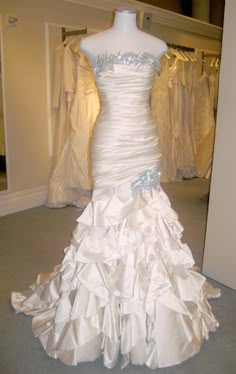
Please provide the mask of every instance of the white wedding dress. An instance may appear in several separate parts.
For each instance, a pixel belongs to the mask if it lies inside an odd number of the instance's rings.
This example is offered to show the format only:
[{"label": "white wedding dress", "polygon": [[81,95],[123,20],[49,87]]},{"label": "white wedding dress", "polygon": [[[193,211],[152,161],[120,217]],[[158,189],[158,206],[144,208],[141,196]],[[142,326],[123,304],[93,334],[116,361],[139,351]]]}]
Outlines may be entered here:
[{"label": "white wedding dress", "polygon": [[100,98],[101,108],[93,134],[91,151],[94,188],[92,199],[78,220],[70,245],[66,248],[63,262],[48,275],[39,275],[36,282],[27,293],[12,293],[12,304],[17,312],[33,315],[33,332],[40,340],[48,355],[70,365],[75,365],[79,362],[92,361],[102,355],[106,368],[115,367],[120,353],[122,357],[122,368],[130,363],[148,366],[153,369],[178,364],[198,352],[203,341],[218,325],[206,297],[220,296],[217,289],[209,295],[205,278],[193,269],[194,261],[187,245],[181,242],[182,228],[176,213],[172,210],[168,198],[159,185],[159,150],[156,126],[152,119],[150,109],[150,94],[155,72],[159,67],[159,60],[148,53],[139,54],[131,53],[99,55],[93,63],[95,77]]}]

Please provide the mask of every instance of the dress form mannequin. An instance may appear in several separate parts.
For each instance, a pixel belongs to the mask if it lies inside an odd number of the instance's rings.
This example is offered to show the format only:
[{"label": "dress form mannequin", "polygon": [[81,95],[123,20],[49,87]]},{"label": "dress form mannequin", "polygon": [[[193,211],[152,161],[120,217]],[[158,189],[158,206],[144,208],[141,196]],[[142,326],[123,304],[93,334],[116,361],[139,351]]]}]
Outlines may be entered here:
[{"label": "dress form mannequin", "polygon": [[116,10],[114,22],[111,28],[92,36],[82,39],[80,46],[81,50],[92,63],[97,55],[104,53],[111,53],[115,54],[128,52],[139,53],[147,52],[151,54],[155,57],[159,57],[167,51],[167,46],[165,42],[138,29],[136,22],[137,22],[137,12],[132,10]]}]

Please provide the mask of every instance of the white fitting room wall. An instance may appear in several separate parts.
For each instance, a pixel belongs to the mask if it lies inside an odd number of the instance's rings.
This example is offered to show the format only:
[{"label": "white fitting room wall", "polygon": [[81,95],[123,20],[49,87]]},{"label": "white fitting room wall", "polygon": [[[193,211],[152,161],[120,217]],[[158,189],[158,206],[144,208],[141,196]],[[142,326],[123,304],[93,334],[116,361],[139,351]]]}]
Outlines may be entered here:
[{"label": "white fitting room wall", "polygon": [[[45,36],[45,22],[82,27],[86,26],[99,29],[103,29],[109,27],[111,23],[111,14],[107,11],[80,6],[60,0],[19,0],[0,0],[0,12],[3,22],[3,40],[6,111],[8,161],[9,191],[0,193],[0,215],[12,213],[11,201],[15,201],[15,211],[25,209],[35,205],[39,205],[43,203],[42,191],[46,189],[48,182],[50,166],[51,161],[49,156],[46,85]],[[6,14],[15,14],[18,19],[17,27],[9,27],[6,23]],[[27,204],[27,193],[32,195],[33,200]],[[39,201],[33,201],[34,190],[38,195]]]},{"label": "white fitting room wall", "polygon": [[236,12],[236,4],[235,0],[226,0],[224,23],[224,29],[222,49],[222,56],[220,82],[219,99],[216,132],[214,158],[211,187],[208,218],[203,266],[203,273],[215,279],[224,284],[236,289],[236,274],[235,270],[236,258],[236,247],[235,243],[236,225],[236,194],[235,190],[236,182],[235,164],[236,156],[236,123],[235,100],[236,74],[235,64],[236,58],[236,46],[235,42],[236,28],[235,18]]}]

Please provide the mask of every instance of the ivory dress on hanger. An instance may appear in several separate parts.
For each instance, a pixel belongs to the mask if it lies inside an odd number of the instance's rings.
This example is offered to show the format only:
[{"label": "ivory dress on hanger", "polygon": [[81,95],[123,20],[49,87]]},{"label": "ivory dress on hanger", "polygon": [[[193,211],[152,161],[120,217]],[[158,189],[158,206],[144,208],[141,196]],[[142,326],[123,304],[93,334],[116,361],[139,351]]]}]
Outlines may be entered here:
[{"label": "ivory dress on hanger", "polygon": [[4,129],[3,112],[3,105],[2,88],[2,81],[1,72],[0,74],[0,156],[5,156],[5,142]]},{"label": "ivory dress on hanger", "polygon": [[198,174],[201,177],[209,178],[211,174],[212,162],[213,158],[213,154],[215,131],[215,120],[214,113],[215,95],[214,91],[214,97],[211,91],[211,87],[208,76],[205,71],[202,76],[198,79],[196,93],[195,116],[195,133],[196,145],[197,151],[195,157],[195,163]]},{"label": "ivory dress on hanger", "polygon": [[53,208],[58,208],[70,205],[74,205],[83,209],[90,200],[92,187],[90,157],[90,142],[93,128],[99,109],[99,101],[96,87],[90,65],[84,55],[77,50],[73,50],[73,46],[70,44],[65,47],[64,56],[65,69],[64,78],[64,88],[67,94],[68,125],[67,137],[65,143],[59,156],[52,175],[50,179],[48,196],[47,201],[47,206]]},{"label": "ivory dress on hanger", "polygon": [[170,182],[176,180],[176,161],[173,144],[174,136],[172,125],[172,120],[170,104],[170,97],[169,76],[169,70],[170,68],[168,59],[164,57],[162,60],[161,74],[156,74],[155,77],[151,97],[151,106],[153,118],[156,122],[158,135],[160,146],[161,160],[160,158],[161,178],[161,182]]},{"label": "ivory dress on hanger", "polygon": [[54,84],[53,90],[52,111],[52,120],[55,124],[54,155],[54,164],[56,164],[59,158],[68,135],[69,125],[69,116],[71,97],[70,99],[71,94],[66,91],[66,86],[68,87],[67,81],[68,77],[68,72],[65,76],[64,71],[69,71],[68,64],[67,55],[65,55],[65,46],[62,42],[57,48],[55,52],[55,61]]},{"label": "ivory dress on hanger", "polygon": [[170,68],[169,79],[171,88],[170,91],[170,105],[173,134],[173,150],[176,169],[176,178],[180,180],[184,178],[191,178],[196,175],[194,164],[194,159],[193,148],[191,140],[191,130],[189,120],[189,115],[191,108],[190,103],[190,99],[187,94],[187,80],[186,65],[183,61],[176,59]]},{"label": "ivory dress on hanger", "polygon": [[127,52],[123,54],[99,54],[93,62],[94,72],[101,103],[101,108],[92,137],[92,169],[94,188],[92,199],[78,220],[70,245],[66,248],[63,262],[47,275],[40,275],[28,293],[12,293],[12,304],[17,311],[33,315],[33,332],[40,340],[48,355],[71,365],[86,361],[92,361],[103,354],[104,365],[110,368],[115,366],[121,353],[123,368],[130,363],[141,365],[145,364],[152,369],[178,364],[198,352],[204,339],[208,338],[210,331],[215,331],[218,325],[207,299],[207,286],[205,277],[193,270],[194,261],[189,247],[181,241],[182,228],[177,215],[172,209],[168,198],[160,186],[160,156],[156,126],[152,119],[150,108],[150,93],[155,73],[159,68],[159,59],[148,53]]},{"label": "ivory dress on hanger", "polygon": [[212,127],[215,128],[214,107],[212,104],[212,99],[210,95],[208,76],[205,71],[197,81],[196,93],[195,102],[195,137],[196,147],[197,151],[201,143]]},{"label": "ivory dress on hanger", "polygon": [[[213,155],[215,134],[215,121],[217,109],[218,94],[219,86],[219,69],[214,70],[210,75],[208,79],[208,86],[206,80],[205,80],[203,88],[205,90],[206,100],[205,109],[203,109],[205,114],[205,123],[207,127],[207,131],[205,135],[199,144],[195,158],[195,162],[196,168],[200,177],[210,178],[212,166]],[[206,119],[209,118],[209,121]]]}]

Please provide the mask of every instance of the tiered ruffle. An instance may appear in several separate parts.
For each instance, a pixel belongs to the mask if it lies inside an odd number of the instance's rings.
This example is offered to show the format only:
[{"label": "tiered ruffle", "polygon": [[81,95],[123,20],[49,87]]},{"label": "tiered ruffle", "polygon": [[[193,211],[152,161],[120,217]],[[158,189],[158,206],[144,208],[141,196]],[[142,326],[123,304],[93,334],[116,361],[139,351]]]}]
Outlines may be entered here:
[{"label": "tiered ruffle", "polygon": [[66,248],[63,262],[49,274],[39,275],[36,282],[27,293],[12,293],[12,304],[17,312],[33,315],[33,332],[40,340],[48,355],[70,365],[75,365],[79,362],[92,361],[103,354],[105,367],[111,368],[116,365],[120,352],[122,356],[122,368],[130,363],[148,366],[153,369],[178,364],[199,351],[203,339],[208,337],[209,331],[215,331],[219,325],[212,313],[207,298],[220,296],[218,290],[213,290],[211,295],[207,295],[207,284],[204,277],[193,269],[194,262],[190,249],[180,241],[183,229],[163,190],[153,192],[152,196],[138,193],[134,196],[128,183],[113,189],[95,192],[92,200],[78,221],[70,246]]}]

